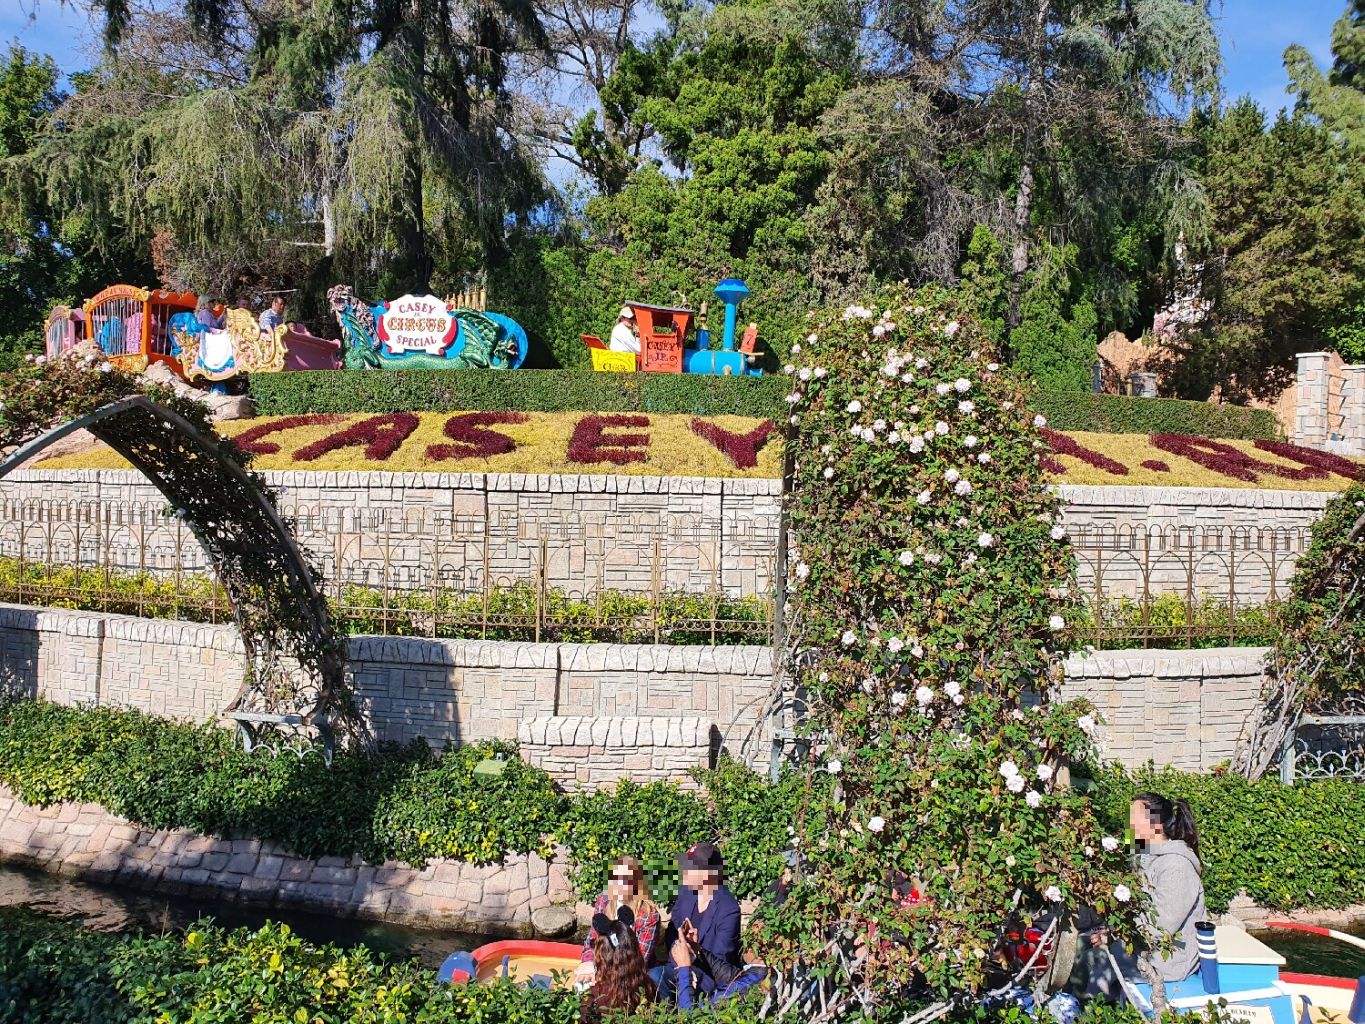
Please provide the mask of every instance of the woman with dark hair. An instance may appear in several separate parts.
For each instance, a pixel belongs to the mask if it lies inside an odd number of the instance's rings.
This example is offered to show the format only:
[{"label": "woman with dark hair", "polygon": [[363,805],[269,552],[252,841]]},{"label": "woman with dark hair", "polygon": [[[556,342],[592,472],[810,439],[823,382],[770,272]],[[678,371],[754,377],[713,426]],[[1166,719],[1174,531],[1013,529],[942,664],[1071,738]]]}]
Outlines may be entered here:
[{"label": "woman with dark hair", "polygon": [[656,988],[648,975],[633,926],[635,918],[628,906],[621,906],[614,920],[599,912],[592,918],[592,937],[594,973],[592,985],[584,997],[583,1020],[593,1022],[599,1021],[608,1013],[614,1011],[630,1014],[656,998]]},{"label": "woman with dark hair", "polygon": [[1178,981],[1189,977],[1199,965],[1196,923],[1208,920],[1201,875],[1202,871],[1197,830],[1188,805],[1183,800],[1171,800],[1154,792],[1136,796],[1130,807],[1130,822],[1138,848],[1138,865],[1152,903],[1154,923],[1159,933],[1172,936],[1173,944],[1170,956],[1153,955],[1164,981]]}]

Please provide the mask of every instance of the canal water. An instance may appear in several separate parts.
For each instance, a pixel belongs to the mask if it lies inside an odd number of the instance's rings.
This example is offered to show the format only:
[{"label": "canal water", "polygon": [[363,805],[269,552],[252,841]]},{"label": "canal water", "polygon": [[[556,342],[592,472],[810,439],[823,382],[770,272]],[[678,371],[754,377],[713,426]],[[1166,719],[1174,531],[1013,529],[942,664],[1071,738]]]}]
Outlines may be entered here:
[{"label": "canal water", "polygon": [[453,950],[471,949],[491,940],[490,936],[450,930],[426,929],[223,902],[210,902],[74,881],[19,867],[0,863],[0,906],[22,905],[56,915],[80,917],[88,927],[111,932],[133,931],[159,933],[184,930],[202,917],[211,917],[221,926],[258,928],[268,920],[286,923],[299,935],[317,943],[327,942],[346,947],[361,945],[396,958],[414,957],[424,965],[435,970]]},{"label": "canal water", "polygon": [[[362,945],[397,958],[414,957],[424,965],[435,970],[453,950],[471,949],[490,940],[490,936],[449,930],[428,929],[219,902],[209,902],[77,882],[18,867],[0,864],[0,906],[21,905],[63,916],[80,916],[89,927],[112,932],[132,931],[159,932],[183,930],[202,917],[211,917],[224,927],[258,927],[268,920],[282,921],[308,940],[345,946]],[[1286,971],[1356,978],[1365,975],[1365,951],[1334,940],[1290,932],[1256,931],[1256,935],[1287,958]]]}]

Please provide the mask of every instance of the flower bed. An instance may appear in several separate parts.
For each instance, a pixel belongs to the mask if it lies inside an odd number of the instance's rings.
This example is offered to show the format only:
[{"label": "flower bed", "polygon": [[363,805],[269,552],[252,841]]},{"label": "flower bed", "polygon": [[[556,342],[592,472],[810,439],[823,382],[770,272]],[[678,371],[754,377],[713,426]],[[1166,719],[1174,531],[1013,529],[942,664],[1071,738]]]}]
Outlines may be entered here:
[{"label": "flower bed", "polygon": [[[598,414],[495,411],[468,413],[387,413],[361,416],[324,413],[235,421],[219,427],[255,456],[257,468],[276,470],[371,470],[417,472],[565,473],[776,478],[781,473],[782,443],[778,422],[733,416],[706,417],[665,414]],[[1234,487],[1338,491],[1365,475],[1365,463],[1279,441],[1212,439],[1180,434],[1101,434],[1045,429],[1041,432],[1051,451],[1042,464],[1056,483]],[[121,460],[106,448],[47,460],[37,468],[124,468]]]}]

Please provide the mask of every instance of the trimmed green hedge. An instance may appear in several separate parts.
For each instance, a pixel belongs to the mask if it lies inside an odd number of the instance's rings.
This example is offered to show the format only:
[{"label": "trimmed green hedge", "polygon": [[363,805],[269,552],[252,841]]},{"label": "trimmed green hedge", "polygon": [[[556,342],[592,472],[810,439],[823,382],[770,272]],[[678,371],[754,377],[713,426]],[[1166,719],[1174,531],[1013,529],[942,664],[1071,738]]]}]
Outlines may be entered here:
[{"label": "trimmed green hedge", "polygon": [[621,374],[563,370],[520,370],[294,371],[251,376],[248,389],[261,415],[292,415],[313,412],[338,413],[493,410],[675,413],[697,415],[737,415],[758,418],[784,418],[790,382],[784,376],[720,377],[689,374],[643,373]]},{"label": "trimmed green hedge", "polygon": [[1065,392],[1038,392],[1032,406],[1047,418],[1049,427],[1056,430],[1127,434],[1172,433],[1217,438],[1246,439],[1273,439],[1280,436],[1278,421],[1270,410],[1183,400]]},{"label": "trimmed green hedge", "polygon": [[[297,371],[253,375],[248,387],[261,415],[491,410],[677,413],[695,415],[731,415],[784,420],[790,381],[782,374],[759,378],[650,373],[616,374],[569,370],[427,370],[393,371]],[[1280,434],[1271,411],[1210,403],[1081,393],[1039,392],[1032,403],[1056,430],[1140,434],[1164,432],[1223,438],[1273,439]]]},{"label": "trimmed green hedge", "polygon": [[1112,766],[1099,773],[1099,787],[1095,799],[1098,814],[1116,836],[1126,833],[1130,801],[1137,792],[1151,791],[1189,802],[1199,831],[1207,903],[1211,912],[1223,913],[1232,898],[1243,890],[1260,905],[1280,910],[1304,908],[1339,908],[1365,902],[1365,786],[1345,780],[1303,783],[1287,788],[1271,777],[1252,783],[1234,774],[1199,775],[1150,767],[1131,774]]}]

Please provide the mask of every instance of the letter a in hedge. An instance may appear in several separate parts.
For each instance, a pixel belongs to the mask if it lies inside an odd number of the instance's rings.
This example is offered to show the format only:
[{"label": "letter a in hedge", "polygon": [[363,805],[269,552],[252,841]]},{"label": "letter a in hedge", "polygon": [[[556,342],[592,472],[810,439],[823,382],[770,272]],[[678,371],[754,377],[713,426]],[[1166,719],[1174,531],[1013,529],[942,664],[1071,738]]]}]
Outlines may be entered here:
[{"label": "letter a in hedge", "polygon": [[430,445],[426,452],[426,458],[433,461],[462,459],[478,457],[486,458],[515,451],[518,442],[504,434],[483,428],[499,424],[518,424],[527,422],[528,415],[518,412],[460,413],[449,418],[443,428],[444,435],[459,444]]},{"label": "letter a in hedge", "polygon": [[365,458],[374,461],[384,461],[418,428],[419,418],[413,413],[397,413],[371,417],[298,450],[292,458],[296,461],[314,461],[326,453],[349,447],[365,445]]}]

